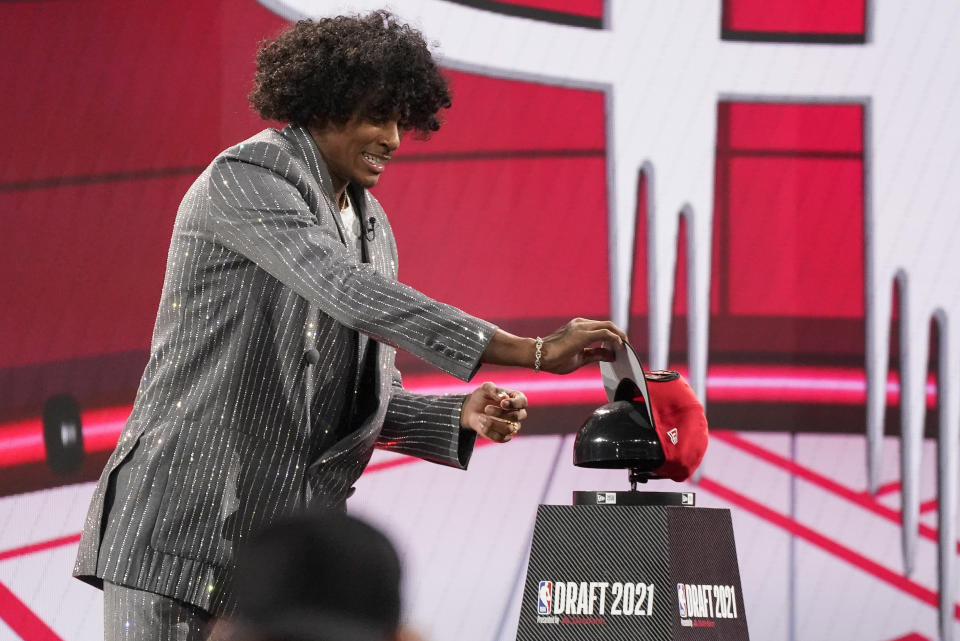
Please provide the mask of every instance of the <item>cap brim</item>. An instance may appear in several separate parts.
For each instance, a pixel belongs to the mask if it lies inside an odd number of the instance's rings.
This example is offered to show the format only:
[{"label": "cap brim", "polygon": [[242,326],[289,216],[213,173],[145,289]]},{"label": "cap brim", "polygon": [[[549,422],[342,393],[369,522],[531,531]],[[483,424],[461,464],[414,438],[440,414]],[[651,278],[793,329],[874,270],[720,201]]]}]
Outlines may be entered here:
[{"label": "cap brim", "polygon": [[630,380],[637,389],[642,397],[646,406],[648,419],[653,423],[653,414],[646,381],[645,371],[639,358],[629,343],[624,343],[623,347],[615,349],[615,360],[611,362],[600,362],[600,370],[605,392],[610,403],[619,400],[635,400],[618,397],[618,393],[624,380]]}]

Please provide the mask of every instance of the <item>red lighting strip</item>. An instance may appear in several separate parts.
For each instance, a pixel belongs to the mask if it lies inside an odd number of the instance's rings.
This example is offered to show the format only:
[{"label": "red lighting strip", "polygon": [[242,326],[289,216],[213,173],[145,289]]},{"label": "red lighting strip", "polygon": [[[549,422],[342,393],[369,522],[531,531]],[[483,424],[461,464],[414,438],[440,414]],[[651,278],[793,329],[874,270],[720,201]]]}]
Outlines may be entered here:
[{"label": "red lighting strip", "polygon": [[[861,405],[865,403],[867,386],[863,370],[850,368],[724,365],[714,365],[709,368],[706,382],[708,400],[716,402],[791,402],[813,404]],[[527,395],[532,404],[561,405],[603,403],[605,398],[599,378],[594,370],[586,373],[579,372],[565,376],[525,373],[510,379],[497,381],[501,387],[520,389]],[[412,391],[429,394],[466,393],[473,390],[474,385],[460,382],[442,374],[405,377],[405,386]],[[891,406],[899,404],[900,390],[899,379],[895,373],[890,373],[886,386],[886,402]],[[926,402],[928,407],[936,407],[937,388],[935,379],[931,375],[926,382]],[[686,368],[674,367],[686,376]]]},{"label": "red lighting strip", "polygon": [[[724,366],[710,367],[707,378],[707,395],[709,401],[774,402],[788,402],[816,404],[865,405],[867,386],[863,370],[846,368],[812,367]],[[886,387],[886,403],[891,406],[899,405],[900,389],[898,376],[892,372],[888,377]],[[926,383],[926,404],[929,409],[936,406],[937,387],[935,377],[929,376]]]},{"label": "red lighting strip", "polygon": [[[862,370],[837,368],[715,365],[709,369],[707,380],[707,400],[715,402],[788,402],[817,404],[863,405],[866,399],[866,380]],[[606,398],[595,368],[565,376],[525,373],[497,381],[501,387],[523,390],[532,406],[599,405],[605,402]],[[35,418],[0,425],[0,468],[44,461],[45,455],[41,419]],[[82,414],[84,449],[88,452],[109,451],[114,447],[130,410],[129,405],[89,410]],[[462,382],[445,375],[420,375],[405,377],[405,387],[411,391],[426,394],[461,394],[471,392],[477,385]],[[892,405],[899,403],[900,388],[896,376],[891,374],[887,383],[887,404]],[[931,377],[926,384],[927,407],[936,405],[936,383]]]},{"label": "red lighting strip", "polygon": [[[45,461],[45,449],[42,419],[34,418],[0,425],[0,467],[9,467],[29,463]],[[115,447],[124,424],[131,411],[130,405],[95,409],[83,412],[82,417],[84,448],[85,452],[109,451]]]}]

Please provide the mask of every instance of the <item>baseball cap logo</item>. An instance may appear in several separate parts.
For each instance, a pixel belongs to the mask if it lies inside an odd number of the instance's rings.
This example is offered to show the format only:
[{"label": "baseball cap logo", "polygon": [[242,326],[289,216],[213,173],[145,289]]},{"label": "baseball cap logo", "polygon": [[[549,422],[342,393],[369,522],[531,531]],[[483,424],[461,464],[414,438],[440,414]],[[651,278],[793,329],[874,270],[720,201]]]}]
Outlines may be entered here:
[{"label": "baseball cap logo", "polygon": [[667,431],[667,434],[670,440],[673,445],[678,445],[678,430],[676,427]]}]

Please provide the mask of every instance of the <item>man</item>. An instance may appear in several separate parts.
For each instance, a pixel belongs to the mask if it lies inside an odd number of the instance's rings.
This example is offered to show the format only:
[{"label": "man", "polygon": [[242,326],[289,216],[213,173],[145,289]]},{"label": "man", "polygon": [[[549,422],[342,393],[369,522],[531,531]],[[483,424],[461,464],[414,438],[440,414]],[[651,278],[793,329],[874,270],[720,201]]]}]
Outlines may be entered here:
[{"label": "man", "polygon": [[151,352],[130,417],[95,489],[73,574],[104,589],[106,639],[201,639],[208,621],[235,609],[232,580],[234,548],[259,528],[308,505],[342,509],[375,446],[466,469],[477,433],[496,442],[509,442],[526,416],[526,397],[487,383],[465,396],[423,396],[405,392],[393,362],[398,347],[466,381],[483,362],[563,373],[613,355],[608,349],[590,346],[602,341],[621,343],[626,336],[610,322],[576,319],[545,339],[519,338],[397,282],[397,253],[387,216],[367,189],[376,185],[406,130],[426,134],[439,128],[438,111],[451,105],[448,90],[420,34],[382,11],[369,15],[300,22],[261,49],[251,103],[263,117],[291,123],[281,131],[269,129],[221,153],[187,191],[176,217]]}]

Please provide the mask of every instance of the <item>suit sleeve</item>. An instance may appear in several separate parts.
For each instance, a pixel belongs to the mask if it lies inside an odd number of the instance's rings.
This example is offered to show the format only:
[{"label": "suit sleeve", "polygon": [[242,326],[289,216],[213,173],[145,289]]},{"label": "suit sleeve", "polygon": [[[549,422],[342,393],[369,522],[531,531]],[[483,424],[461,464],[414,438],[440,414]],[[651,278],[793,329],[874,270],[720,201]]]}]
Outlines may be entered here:
[{"label": "suit sleeve", "polygon": [[478,370],[482,353],[497,327],[437,301],[374,270],[371,265],[354,261],[348,256],[333,224],[321,225],[306,200],[311,195],[289,154],[272,145],[261,145],[242,158],[221,155],[211,166],[209,180],[210,224],[215,240],[252,261],[340,323],[378,340],[405,350],[460,379],[469,381]]},{"label": "suit sleeve", "polygon": [[476,431],[460,428],[460,414],[465,395],[424,395],[412,393],[403,388],[400,373],[394,368],[392,395],[388,405],[383,427],[376,443],[377,448],[417,457],[428,461],[466,470],[476,441]]}]

